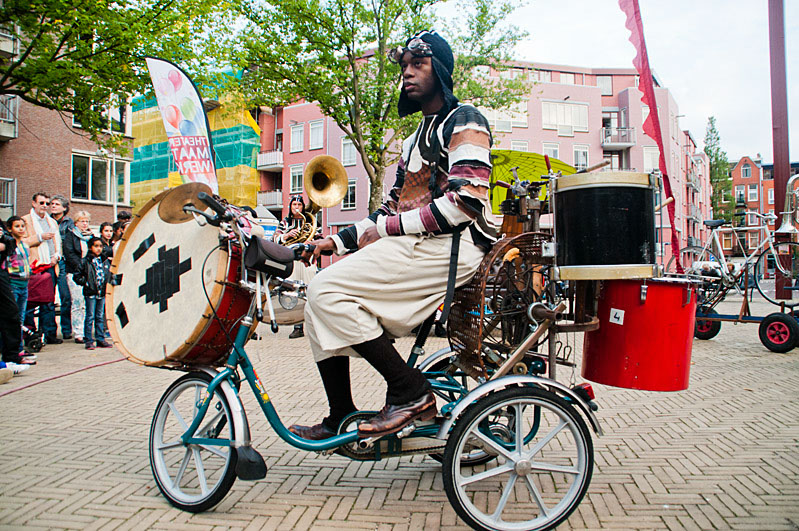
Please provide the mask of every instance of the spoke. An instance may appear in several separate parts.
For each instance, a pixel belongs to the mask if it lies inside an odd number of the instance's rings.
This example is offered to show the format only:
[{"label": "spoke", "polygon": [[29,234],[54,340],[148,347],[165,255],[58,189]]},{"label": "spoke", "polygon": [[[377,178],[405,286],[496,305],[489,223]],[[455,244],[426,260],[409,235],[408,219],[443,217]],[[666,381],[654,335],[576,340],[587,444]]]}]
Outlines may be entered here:
[{"label": "spoke", "polygon": [[514,461],[512,454],[506,449],[495,441],[491,437],[484,434],[478,429],[476,429],[471,433],[496,452],[504,457],[509,461]]},{"label": "spoke", "polygon": [[184,443],[180,440],[179,440],[169,443],[163,443],[156,448],[160,451],[161,451],[178,447],[184,446]]},{"label": "spoke", "polygon": [[461,487],[489,478],[509,472],[513,470],[513,464],[504,464],[504,465],[472,475],[466,478],[462,478],[459,483]]},{"label": "spoke", "polygon": [[515,420],[515,438],[516,450],[521,454],[522,454],[524,446],[523,410],[521,404],[516,403],[515,406],[516,419]]},{"label": "spoke", "polygon": [[189,459],[191,453],[191,449],[187,447],[182,461],[177,474],[173,483],[173,485],[176,489],[180,490],[180,483],[185,472]]},{"label": "spoke", "polygon": [[552,464],[535,462],[531,462],[532,469],[538,470],[568,474],[578,475],[580,472],[580,470],[574,467],[570,467]]},{"label": "spoke", "polygon": [[525,477],[528,489],[542,513],[546,516],[549,516],[549,510],[544,504],[543,500],[540,495],[537,488],[533,482],[529,475]]},{"label": "spoke", "polygon": [[185,421],[182,416],[177,409],[173,402],[168,402],[168,406],[170,410],[176,418],[183,428],[184,431],[188,430],[189,426]]},{"label": "spoke", "polygon": [[195,432],[200,436],[204,436],[207,432],[225,413],[224,409],[219,411],[200,428]]},{"label": "spoke", "polygon": [[561,419],[560,424],[554,428],[533,447],[530,452],[526,454],[525,458],[532,460],[533,455],[534,456],[545,446],[567,425],[565,420]]},{"label": "spoke", "polygon": [[196,467],[197,474],[201,489],[202,494],[205,495],[208,491],[207,479],[206,478],[201,456],[198,448],[192,448],[193,456]]},{"label": "spoke", "polygon": [[507,483],[506,484],[501,497],[498,502],[497,507],[491,517],[495,522],[501,521],[501,514],[505,507],[515,484],[516,480],[518,476],[516,473],[512,473]]},{"label": "spoke", "polygon": [[227,459],[228,455],[228,454],[221,450],[215,447],[203,444],[198,445],[203,449],[207,451],[224,459]]}]

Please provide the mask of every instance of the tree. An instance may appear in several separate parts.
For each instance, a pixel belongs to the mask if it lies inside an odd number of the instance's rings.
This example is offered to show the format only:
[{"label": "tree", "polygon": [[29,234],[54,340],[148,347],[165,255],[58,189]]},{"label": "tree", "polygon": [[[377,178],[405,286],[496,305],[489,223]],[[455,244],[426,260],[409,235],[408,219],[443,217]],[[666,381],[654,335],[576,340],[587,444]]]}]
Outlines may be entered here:
[{"label": "tree", "polygon": [[709,158],[710,172],[709,178],[712,190],[712,204],[714,216],[718,217],[720,216],[729,221],[732,219],[732,208],[725,208],[722,204],[724,196],[729,200],[735,200],[735,198],[730,198],[731,182],[729,178],[729,164],[727,158],[726,152],[721,149],[720,135],[716,126],[716,120],[714,116],[710,116],[708,120],[704,142],[705,144],[704,151]]},{"label": "tree", "polygon": [[192,51],[193,40],[214,8],[216,1],[212,0],[4,0],[0,5],[0,27],[17,41],[17,55],[5,60],[0,57],[0,95],[12,95],[38,106],[58,111],[66,121],[72,116],[92,139],[102,144],[114,144],[114,138],[101,134],[107,127],[104,114],[105,108],[118,106],[132,95],[148,90],[150,81],[142,60],[145,55],[155,55],[186,63],[197,60]]},{"label": "tree", "polygon": [[[381,203],[385,169],[397,159],[399,141],[409,134],[417,118],[399,119],[396,110],[400,82],[399,67],[387,60],[386,51],[401,44],[410,34],[435,25],[434,7],[440,0],[333,0],[326,2],[315,0],[249,0],[240,4],[239,13],[246,22],[240,31],[225,42],[217,42],[216,51],[230,50],[229,60],[234,67],[249,69],[238,87],[239,95],[249,105],[281,106],[301,100],[312,101],[345,132],[362,160],[371,183],[370,211]],[[464,18],[464,24],[449,27],[462,33],[450,37],[461,71],[471,72],[474,66],[483,65],[504,69],[509,51],[524,35],[514,27],[499,28],[500,23],[511,10],[516,0],[474,0],[463,4],[459,12]],[[477,104],[503,107],[520,100],[526,86],[523,80],[489,80],[459,74],[455,93],[466,101],[473,95]]]}]

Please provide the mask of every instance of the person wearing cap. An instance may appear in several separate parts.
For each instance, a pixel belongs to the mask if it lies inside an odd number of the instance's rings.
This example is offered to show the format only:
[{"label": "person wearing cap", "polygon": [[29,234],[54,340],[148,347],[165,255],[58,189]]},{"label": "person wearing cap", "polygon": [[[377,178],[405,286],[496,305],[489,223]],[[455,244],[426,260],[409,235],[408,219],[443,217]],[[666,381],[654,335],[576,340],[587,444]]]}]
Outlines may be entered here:
[{"label": "person wearing cap", "polygon": [[[303,195],[299,194],[291,197],[290,201],[288,214],[281,220],[273,236],[273,241],[280,244],[285,245],[293,240],[300,232],[304,224],[307,220],[304,213],[305,207],[305,203]],[[315,277],[315,266],[306,266],[300,262],[296,262],[292,273],[287,280],[300,280],[307,284]],[[289,338],[292,339],[303,337],[304,333],[303,323],[301,322],[294,325],[293,331],[289,334]]]},{"label": "person wearing cap", "polygon": [[498,226],[491,212],[489,190],[491,133],[486,118],[473,106],[460,104],[452,92],[454,59],[449,43],[434,31],[424,31],[410,38],[403,47],[391,51],[390,58],[400,64],[403,80],[397,109],[401,118],[421,111],[423,116],[415,133],[404,141],[395,183],[386,202],[371,215],[355,225],[315,243],[314,258],[323,252],[356,253],[320,271],[308,288],[305,310],[305,327],[329,403],[329,414],[321,423],[311,426],[291,425],[291,432],[306,439],[325,439],[336,433],[343,418],[356,410],[351,393],[348,356],[361,356],[387,381],[386,405],[376,416],[358,425],[360,437],[377,437],[396,432],[415,420],[429,420],[438,413],[429,382],[418,369],[409,367],[392,344],[392,337],[402,337],[432,314],[446,297],[451,255],[457,260],[452,274],[455,285],[465,284],[476,272],[486,252],[497,239]]}]

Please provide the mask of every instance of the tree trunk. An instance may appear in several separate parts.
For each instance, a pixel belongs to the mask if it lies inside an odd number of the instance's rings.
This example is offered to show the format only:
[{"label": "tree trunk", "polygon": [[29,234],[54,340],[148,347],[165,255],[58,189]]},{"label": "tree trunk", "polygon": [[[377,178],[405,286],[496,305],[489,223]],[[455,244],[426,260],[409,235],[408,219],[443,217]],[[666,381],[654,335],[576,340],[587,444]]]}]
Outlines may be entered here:
[{"label": "tree trunk", "polygon": [[381,165],[375,168],[375,171],[371,181],[369,203],[369,213],[374,212],[383,202],[383,186],[385,174],[385,167]]}]

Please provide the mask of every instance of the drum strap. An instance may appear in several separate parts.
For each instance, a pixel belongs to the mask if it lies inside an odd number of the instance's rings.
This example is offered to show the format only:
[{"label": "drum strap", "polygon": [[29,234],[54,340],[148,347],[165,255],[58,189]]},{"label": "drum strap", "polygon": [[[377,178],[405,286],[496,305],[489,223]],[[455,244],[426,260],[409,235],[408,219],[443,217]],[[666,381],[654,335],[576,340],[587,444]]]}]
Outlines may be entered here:
[{"label": "drum strap", "polygon": [[[463,224],[455,228],[452,234],[452,239],[446,293],[441,315],[437,321],[443,326],[446,322],[451,308],[451,304],[454,297],[454,292],[457,273],[458,259],[461,233],[468,224]],[[438,127],[434,127],[431,143],[431,149],[433,158],[430,162],[430,178],[428,187],[431,192],[433,200],[444,195],[437,182],[438,167],[441,155],[441,148],[437,128]]]}]

